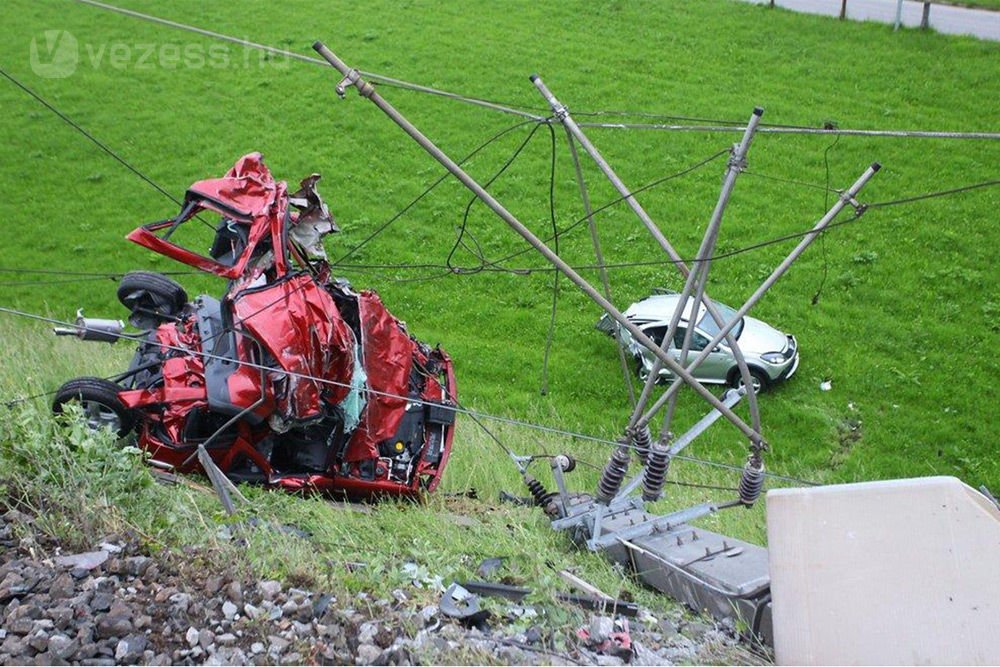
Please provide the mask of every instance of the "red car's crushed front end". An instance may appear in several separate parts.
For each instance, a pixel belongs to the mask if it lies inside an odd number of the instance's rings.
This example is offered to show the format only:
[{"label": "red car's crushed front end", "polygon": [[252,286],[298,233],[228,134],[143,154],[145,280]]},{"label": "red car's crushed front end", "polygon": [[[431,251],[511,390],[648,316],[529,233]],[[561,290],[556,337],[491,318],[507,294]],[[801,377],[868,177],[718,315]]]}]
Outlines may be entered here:
[{"label": "red car's crushed front end", "polygon": [[[71,380],[57,395],[54,407],[58,413],[69,399],[97,405],[97,413],[120,414],[121,431],[136,429],[139,445],[156,460],[185,472],[199,467],[195,449],[202,444],[222,471],[234,481],[250,481],[287,489],[342,492],[353,497],[415,495],[437,487],[452,448],[456,394],[452,362],[445,352],[414,339],[372,291],[355,292],[345,280],[333,280],[320,238],[338,229],[315,188],[318,175],[305,179],[299,191],[289,194],[284,182],[275,182],[258,153],[242,157],[223,178],[196,182],[189,190],[179,216],[140,227],[127,236],[132,241],[198,269],[229,279],[228,289],[219,300],[204,294],[189,302],[183,289],[165,276],[140,272],[126,275],[117,294],[131,312],[130,321],[145,332],[131,366],[114,387],[116,405],[93,379]],[[206,216],[222,217],[213,229],[208,257],[201,255],[173,238],[179,228],[207,224]]]}]

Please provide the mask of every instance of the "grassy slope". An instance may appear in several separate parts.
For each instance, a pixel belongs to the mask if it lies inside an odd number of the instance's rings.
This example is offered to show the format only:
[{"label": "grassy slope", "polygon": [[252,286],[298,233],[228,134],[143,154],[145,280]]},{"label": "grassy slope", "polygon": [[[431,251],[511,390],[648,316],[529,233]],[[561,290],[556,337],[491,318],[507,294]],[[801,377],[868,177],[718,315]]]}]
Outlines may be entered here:
[{"label": "grassy slope", "polygon": [[[367,5],[362,13],[345,5],[243,3],[238,10],[181,0],[168,7],[133,1],[124,5],[305,53],[321,37],[351,65],[478,96],[540,106],[526,75],[537,70],[573,110],[624,109],[728,119],[745,119],[754,104],[766,106],[768,122],[816,125],[830,118],[844,127],[995,130],[1000,63],[996,44],[786,13],[737,3],[660,2],[453,4],[413,2]],[[1000,467],[989,426],[998,414],[988,396],[997,373],[997,232],[991,222],[1000,197],[994,189],[873,212],[809,252],[754,313],[798,335],[804,355],[799,376],[763,402],[773,470],[830,481],[956,473],[974,484],[1000,485]],[[323,189],[345,232],[330,245],[333,253],[357,243],[440,174],[436,166],[377,111],[353,95],[343,103],[333,96],[331,71],[230,50],[230,65],[218,69],[138,65],[139,44],[209,46],[214,42],[75,4],[8,0],[3,10],[10,38],[0,45],[0,63],[178,196],[191,181],[222,173],[242,152],[261,150],[276,174],[291,181],[314,170],[324,172]],[[425,282],[395,282],[415,272],[344,270],[357,285],[375,287],[418,336],[444,344],[455,358],[465,403],[485,410],[614,437],[628,411],[611,343],[592,329],[598,310],[570,289],[562,290],[548,396],[538,395],[552,279],[545,274],[448,276]],[[0,86],[5,118],[0,145],[0,231],[5,267],[48,267],[91,271],[176,268],[120,240],[136,224],[171,214],[175,207],[10,85]],[[829,152],[831,185],[843,188],[875,158],[886,165],[863,199],[888,199],[995,178],[1000,149],[995,143],[844,138]],[[824,208],[822,192],[745,175],[727,214],[723,250],[807,228]],[[351,259],[368,263],[443,262],[468,196],[449,182]],[[645,183],[728,146],[736,135],[592,131],[592,137],[629,185]],[[514,121],[510,117],[386,87],[382,92],[448,151],[460,156]],[[641,196],[685,257],[693,254],[717,194],[722,162]],[[124,68],[86,62],[67,80],[38,80],[28,66],[29,41],[46,29],[67,29],[94,51],[122,43],[134,51]],[[540,235],[548,230],[548,137],[544,129],[493,190]],[[751,154],[751,172],[822,183],[828,138],[759,136]],[[111,283],[102,281],[1,289],[2,303],[68,316],[81,304],[94,316],[118,314]],[[487,440],[466,423],[446,483],[450,491],[476,485],[488,495],[517,483]],[[736,306],[789,248],[787,243],[716,264],[712,294]],[[600,222],[609,260],[623,262],[659,257],[632,217],[615,207]],[[9,396],[12,375],[45,375],[38,387],[52,388],[68,375],[97,373],[94,362],[61,358],[63,346],[34,329],[17,329],[45,359],[60,358],[61,367],[25,371],[3,358]],[[679,286],[674,274],[647,266],[614,272],[616,299],[624,306],[656,285]],[[470,228],[490,258],[524,247],[499,221],[474,207]],[[693,454],[739,463],[743,448],[735,431],[722,425],[697,443]],[[556,198],[562,226],[581,215],[570,163],[560,142]],[[472,174],[487,179],[524,136],[523,129],[471,164]],[[576,264],[593,261],[583,229],[562,239],[561,252]],[[719,519],[759,540],[761,520],[757,509],[746,527],[743,514]],[[677,464],[679,479],[734,483],[689,464]],[[540,446],[571,449],[600,464],[603,450],[543,440]],[[613,195],[588,164],[595,204]],[[692,422],[704,409],[694,399],[682,401],[681,424]],[[535,435],[504,431],[524,452],[537,450]],[[183,280],[191,292],[222,287],[199,278]],[[527,253],[516,264],[536,267],[543,262]],[[823,378],[833,378],[833,392],[816,389]],[[827,274],[819,305],[809,302]],[[845,425],[861,420],[860,433]]]}]

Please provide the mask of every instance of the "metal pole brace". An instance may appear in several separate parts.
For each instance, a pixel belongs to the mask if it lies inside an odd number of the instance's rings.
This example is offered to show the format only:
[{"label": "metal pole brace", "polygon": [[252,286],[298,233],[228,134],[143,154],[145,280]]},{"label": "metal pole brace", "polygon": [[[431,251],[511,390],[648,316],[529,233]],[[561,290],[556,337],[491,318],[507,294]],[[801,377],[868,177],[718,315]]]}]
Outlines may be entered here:
[{"label": "metal pole brace", "polygon": [[[374,85],[367,81],[361,80],[361,74],[358,69],[352,68],[335,87],[335,91],[340,99],[346,98],[346,88],[349,86],[357,86],[360,96],[366,98],[370,97],[375,90]],[[360,85],[357,84],[361,81]]]}]

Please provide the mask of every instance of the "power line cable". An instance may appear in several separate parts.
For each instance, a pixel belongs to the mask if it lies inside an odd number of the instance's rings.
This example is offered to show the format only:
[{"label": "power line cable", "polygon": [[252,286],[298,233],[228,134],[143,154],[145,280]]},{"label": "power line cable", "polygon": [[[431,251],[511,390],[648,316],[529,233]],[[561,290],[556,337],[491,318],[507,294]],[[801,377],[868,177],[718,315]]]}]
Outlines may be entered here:
[{"label": "power line cable", "polygon": [[[548,368],[551,349],[554,340],[561,272],[553,272],[552,298],[549,322],[543,358],[543,365],[540,392],[543,396],[548,394]],[[550,135],[551,151],[551,157],[549,187],[549,210],[550,222],[553,234],[553,251],[557,257],[560,253],[559,242],[559,232],[556,218],[555,205],[556,159],[556,137],[554,128],[550,123],[548,127]]]},{"label": "power line cable", "polygon": [[1000,185],[1000,180],[991,180],[978,183],[946,190],[892,200],[869,203],[868,208],[879,208],[911,203],[928,199],[942,197],[974,190],[982,188]]},{"label": "power line cable", "polygon": [[[47,269],[6,267],[0,267],[0,273],[36,274],[47,275],[72,276],[109,278],[113,279],[121,277],[126,274],[113,272],[95,272]],[[190,270],[192,271],[169,271],[159,272],[163,275],[198,275],[205,272]]]},{"label": "power line cable", "polygon": [[[505,173],[525,149],[541,126],[536,124],[525,138],[497,171],[483,184],[483,188],[488,188]],[[471,210],[475,203],[479,201],[478,197],[472,196],[466,205],[456,240],[446,258],[445,264],[449,270],[457,272],[455,267],[452,263],[452,259],[460,246],[466,231]],[[480,256],[481,264],[483,258]]]},{"label": "power line cable", "polygon": [[150,178],[148,177],[110,148],[34,91],[12,76],[0,66],[0,74],[16,86],[39,102],[54,114],[89,140],[100,149],[156,190],[179,206],[183,203],[174,197]]},{"label": "power line cable", "polygon": [[[877,130],[813,128],[797,126],[771,126],[758,126],[757,132],[761,134],[794,134],[828,136],[857,136],[891,138],[953,139],[970,140],[1000,140],[1000,132],[972,132],[905,130]],[[738,126],[722,125],[645,124],[641,123],[605,123],[581,122],[577,124],[583,128],[670,131],[711,133],[728,132],[742,132],[743,128]]]},{"label": "power line cable", "polygon": [[[331,264],[336,266],[354,254],[384,231],[439,185],[450,177],[451,173],[446,171],[423,191],[395,214],[372,232],[364,239],[339,258]],[[497,133],[478,146],[457,163],[462,165],[487,147],[507,134],[526,125],[535,123],[528,119],[511,126]]]},{"label": "power line cable", "polygon": [[[529,275],[533,273],[543,273],[558,270],[551,266],[505,267],[495,266],[501,259],[467,270],[442,264],[424,263],[374,264],[336,264],[336,268],[341,271],[406,270],[441,270],[439,274],[417,278],[385,278],[397,282],[412,282],[444,278],[450,275],[461,275],[482,272],[500,272],[518,275]],[[702,262],[723,260],[769,246],[800,238],[813,233],[824,234],[828,231],[857,221],[861,217],[856,210],[855,215],[847,219],[833,222],[819,232],[808,230],[786,234],[705,258],[690,258],[680,260],[688,265]],[[861,204],[861,211],[907,204],[928,199],[948,196],[1000,185],[1000,180],[991,180],[956,188],[897,199]],[[107,278],[113,280],[125,274],[32,269],[22,269],[14,267],[0,267],[0,273],[13,273],[44,274],[89,277],[95,279]],[[630,262],[574,265],[575,271],[596,270],[603,266],[608,269],[622,269],[675,264],[671,259],[659,259]],[[165,275],[200,275],[199,271],[162,272]],[[13,281],[7,284],[11,286],[27,285],[33,283]],[[566,234],[574,225],[559,231],[560,236]],[[52,281],[52,285],[72,281]],[[39,282],[35,284],[51,284]]]},{"label": "power line cable", "polygon": [[[695,264],[707,261],[715,262],[815,233],[822,235],[835,228],[856,222],[866,210],[906,204],[933,198],[942,197],[1000,185],[1000,180],[991,180],[956,188],[898,199],[862,204],[854,216],[844,220],[832,222],[819,232],[808,230],[786,234],[705,258],[696,257],[679,260],[687,264]],[[495,270],[521,275],[554,271],[558,269],[549,266],[513,267],[496,267],[500,263],[526,251],[519,251],[477,269],[471,273]],[[608,269],[621,269],[676,264],[672,259],[659,259],[630,262],[580,265],[573,265],[574,270],[596,270],[603,266]],[[400,265],[344,265],[339,268],[362,270],[384,268],[400,269],[415,268],[439,268],[438,265],[428,264]],[[563,235],[580,223],[578,221],[559,232]]]},{"label": "power line cable", "polygon": [[[760,124],[758,133],[776,133],[911,138],[1000,140],[1000,132],[973,132],[897,130],[830,129],[788,124]],[[668,130],[700,132],[742,132],[745,122],[698,118],[689,116],[661,114],[637,111],[587,111],[574,113],[578,115],[599,116],[610,115],[670,119],[692,122],[703,122],[709,125],[683,125],[628,123],[578,123],[582,127],[621,129]],[[326,67],[328,63],[324,60],[271,46],[200,28],[94,0],[75,0],[80,3],[150,22],[286,57],[299,61]],[[442,90],[371,72],[359,71],[361,75],[386,85],[442,97],[508,114],[516,115],[538,121],[542,120],[547,112],[535,107],[514,103],[504,103]]]},{"label": "power line cable", "polygon": [[[839,134],[830,145],[825,149],[823,154],[825,173],[825,186],[823,189],[823,206],[822,211],[829,211],[829,196],[831,192],[830,183],[830,172],[829,155],[830,151],[838,145],[841,138]],[[826,243],[826,234],[820,235],[820,242],[823,265],[823,270],[821,279],[818,287],[811,300],[813,306],[817,305],[826,282],[828,276],[829,266]]]},{"label": "power line cable", "polygon": [[[329,63],[321,59],[227,35],[221,33],[131,10],[94,0],[76,0],[77,2],[154,23],[259,50],[296,60],[329,68]],[[528,118],[536,121],[544,118],[544,113],[540,115],[526,111],[529,107],[498,102],[459,94],[413,83],[376,73],[359,70],[359,73],[367,78],[387,85],[455,100],[509,114]]]},{"label": "power line cable", "polygon": [[[611,200],[605,204],[591,211],[569,225],[558,233],[564,235],[573,229],[585,223],[594,216],[636,195],[651,189],[671,180],[684,176],[701,168],[724,155],[728,155],[730,151],[728,147],[682,170],[654,180],[624,195]],[[528,247],[489,263],[482,268],[489,266],[496,266],[506,261],[530,252],[534,248]],[[544,244],[554,241],[555,235],[542,240]]]},{"label": "power line cable", "polygon": [[[639,450],[635,445],[563,429],[473,410],[455,404],[445,408],[455,413],[569,438],[581,441],[599,444],[610,447],[623,447]],[[244,360],[236,360],[211,353],[157,341],[156,345],[163,349],[201,358],[220,360],[259,370],[278,372],[284,375],[341,388],[353,388],[350,384]],[[0,305],[0,312],[11,315],[66,327],[81,328],[73,323]],[[369,387],[365,391],[370,394],[401,400],[420,405],[433,405],[438,408],[442,407],[440,403],[433,403],[417,397],[405,396],[373,389]],[[673,458],[712,467],[742,472],[743,468],[739,466],[697,458],[687,455],[678,455]],[[118,338],[139,343],[147,342],[144,336],[103,331]],[[798,478],[766,472],[765,476],[797,483],[815,485],[814,483]],[[14,403],[28,399],[16,399],[8,403]]]}]

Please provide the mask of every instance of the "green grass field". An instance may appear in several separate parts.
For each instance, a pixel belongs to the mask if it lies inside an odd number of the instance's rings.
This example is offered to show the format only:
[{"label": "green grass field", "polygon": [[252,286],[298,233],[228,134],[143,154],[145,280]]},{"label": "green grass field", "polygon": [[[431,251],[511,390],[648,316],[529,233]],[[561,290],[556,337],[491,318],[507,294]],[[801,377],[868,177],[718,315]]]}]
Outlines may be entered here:
[{"label": "green grass field", "polygon": [[[309,44],[321,38],[351,66],[472,96],[543,108],[527,76],[536,71],[575,114],[611,110],[742,121],[760,104],[766,123],[850,128],[997,131],[1000,47],[994,43],[774,11],[736,2],[635,1],[536,3],[325,3],[242,2],[238,8],[182,0],[166,5],[120,0],[122,6],[309,55]],[[926,475],[957,475],[971,485],[1000,487],[994,391],[1000,314],[996,219],[1000,189],[994,188],[878,209],[818,241],[752,314],[798,336],[803,360],[797,377],[761,400],[771,471],[827,483]],[[277,177],[293,182],[314,171],[344,233],[327,242],[333,258],[355,246],[438,177],[442,170],[371,105],[353,94],[338,101],[333,70],[258,53],[75,3],[7,0],[0,66],[42,95],[176,197],[194,180],[221,175],[243,153],[260,150]],[[546,394],[540,392],[553,279],[549,272],[456,274],[437,269],[367,269],[366,265],[445,263],[470,194],[450,179],[339,267],[356,286],[374,288],[418,337],[443,345],[455,359],[462,401],[477,410],[614,439],[630,411],[612,342],[593,328],[600,310],[563,281]],[[115,273],[182,268],[122,240],[138,224],[170,216],[177,207],[14,86],[0,80],[0,241],[4,249],[0,304],[70,319],[81,305],[91,317],[122,317],[111,280],[23,273],[19,269]],[[885,166],[859,199],[885,201],[997,179],[1000,145],[997,141],[764,135],[756,139],[724,221],[720,252],[809,229],[828,204],[825,191],[776,178],[824,186],[845,188],[874,160]],[[43,326],[6,319],[0,325],[8,345],[0,372],[4,398],[54,389],[69,376],[113,373],[129,355],[53,339]],[[591,138],[632,188],[674,173],[731,145],[739,134],[592,129]],[[519,119],[436,97],[381,85],[380,92],[454,157],[461,157]],[[641,194],[640,199],[684,257],[693,257],[717,196],[725,161],[718,161]],[[538,235],[549,236],[550,133],[543,126],[491,191]],[[444,491],[476,489],[491,503],[501,488],[521,493],[516,475],[492,442],[463,419]],[[737,307],[793,246],[794,240],[715,262],[710,294]],[[608,262],[630,263],[663,258],[634,217],[619,204],[597,218]],[[378,511],[373,526],[401,551],[449,552],[449,531],[424,539],[448,505],[444,499],[406,513],[428,531],[402,531],[396,508]],[[77,42],[80,61],[71,77],[42,79],[31,67],[31,42],[43,50],[45,30],[67,30]],[[527,246],[480,204],[469,215],[466,242],[493,260]],[[678,273],[663,265],[612,270],[615,301],[623,308],[655,287],[681,288]],[[505,425],[499,435],[521,453],[567,450],[596,465],[603,464],[608,450]],[[554,192],[558,227],[577,221],[582,212],[564,137],[559,129]],[[691,447],[693,456],[741,465],[746,441],[722,423]],[[488,180],[532,130],[527,126],[512,131],[468,163],[473,176]],[[530,549],[552,545],[540,516],[474,504],[478,513],[500,512],[482,532],[487,540],[514,516],[533,530]],[[724,514],[711,525],[762,541],[763,510]],[[594,264],[585,226],[560,237],[559,252],[576,266]],[[672,468],[673,480],[735,485],[736,475],[686,462]],[[589,162],[584,166],[595,207],[616,197]],[[705,404],[685,394],[676,423],[683,429],[704,414]],[[189,292],[221,292],[222,283],[197,276],[180,276]],[[705,497],[703,490],[675,489],[664,507]],[[528,251],[507,266],[544,267],[543,259]],[[475,268],[477,257],[460,246],[453,261]],[[595,474],[581,470],[573,484],[590,491]],[[490,549],[462,539],[462,550]]]}]

